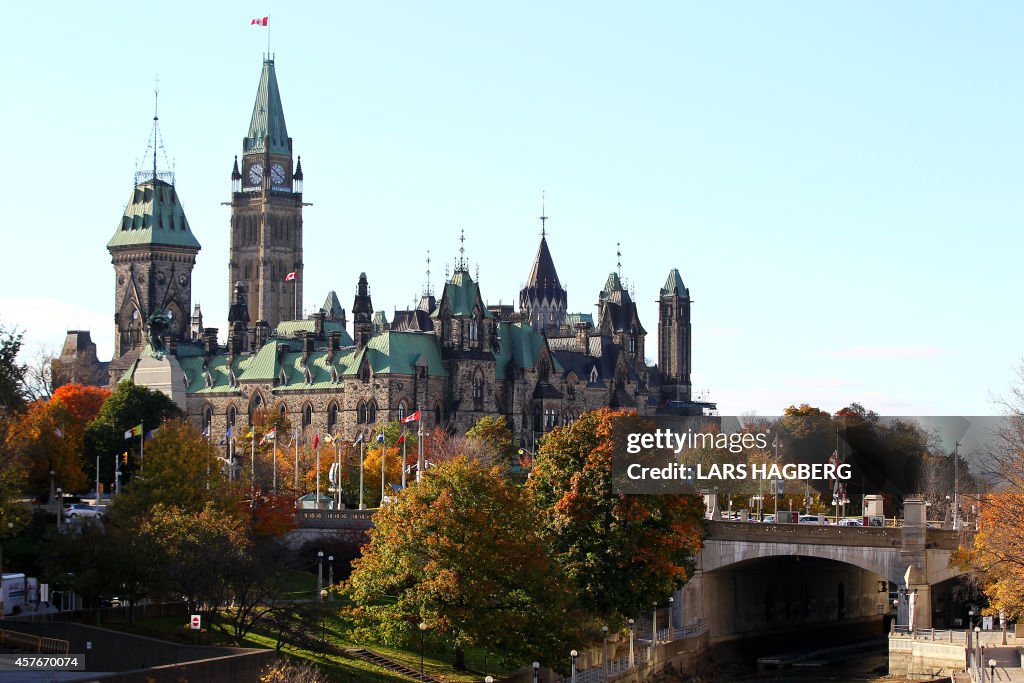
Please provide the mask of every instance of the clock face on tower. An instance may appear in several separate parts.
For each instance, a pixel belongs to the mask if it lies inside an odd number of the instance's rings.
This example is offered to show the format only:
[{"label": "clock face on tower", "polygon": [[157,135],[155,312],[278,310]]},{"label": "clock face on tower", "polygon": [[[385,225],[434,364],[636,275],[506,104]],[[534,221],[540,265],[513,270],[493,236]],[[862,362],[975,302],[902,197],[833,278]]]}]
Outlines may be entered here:
[{"label": "clock face on tower", "polygon": [[279,163],[274,163],[271,168],[271,181],[273,186],[284,186],[286,176],[284,167]]},{"label": "clock face on tower", "polygon": [[248,178],[250,185],[255,186],[262,185],[263,173],[263,166],[259,163],[253,163],[249,169]]}]

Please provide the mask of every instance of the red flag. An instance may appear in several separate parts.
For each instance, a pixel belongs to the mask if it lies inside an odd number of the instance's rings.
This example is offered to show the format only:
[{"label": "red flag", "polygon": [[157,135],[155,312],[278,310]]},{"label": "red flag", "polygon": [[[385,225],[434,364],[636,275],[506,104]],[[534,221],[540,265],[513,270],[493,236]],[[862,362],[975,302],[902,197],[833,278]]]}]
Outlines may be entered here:
[{"label": "red flag", "polygon": [[293,281],[297,279],[297,272],[293,271],[293,272],[288,273],[285,278],[285,281]]},{"label": "red flag", "polygon": [[268,26],[269,19],[268,15],[263,17],[258,17],[251,20],[251,25]]},{"label": "red flag", "polygon": [[407,423],[420,420],[420,410],[417,409],[414,413],[402,419],[402,423]]},{"label": "red flag", "polygon": [[319,433],[314,434],[313,442],[313,446],[314,450],[318,450],[319,440]]},{"label": "red flag", "polygon": [[405,434],[403,433],[395,443],[396,446],[401,444],[405,442]]}]

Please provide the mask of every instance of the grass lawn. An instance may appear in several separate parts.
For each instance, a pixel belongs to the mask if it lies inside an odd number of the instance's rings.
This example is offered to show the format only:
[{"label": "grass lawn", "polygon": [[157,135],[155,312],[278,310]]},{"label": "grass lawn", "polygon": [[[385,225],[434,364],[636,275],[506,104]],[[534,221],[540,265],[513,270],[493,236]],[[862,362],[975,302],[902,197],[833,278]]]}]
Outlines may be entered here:
[{"label": "grass lawn", "polygon": [[[370,650],[414,670],[420,670],[420,651],[418,642],[404,649],[390,647],[371,642],[357,642],[351,639],[352,623],[340,615],[336,609],[324,613],[323,626],[327,647],[321,648],[307,640],[303,646],[283,645],[281,653],[297,659],[311,661],[324,669],[336,681],[377,683],[411,680],[345,653],[344,649],[360,647]],[[423,666],[425,672],[450,681],[462,683],[481,683],[485,675],[485,652],[481,649],[466,650],[465,656],[467,671],[457,671],[452,667],[453,654],[450,649],[443,653],[431,648],[430,637],[428,633]],[[181,617],[156,617],[141,619],[132,627],[124,622],[103,625],[124,632],[191,644],[193,635],[187,628]],[[304,572],[293,572],[289,577],[289,596],[285,599],[300,600],[314,595],[317,576]],[[242,646],[275,649],[277,645],[276,634],[268,628],[258,628],[248,634]],[[201,643],[209,645],[231,645],[229,636],[216,628],[203,634]],[[487,657],[487,673],[498,678],[507,671],[498,668],[494,655]],[[321,632],[321,622],[317,620],[305,629],[309,638],[318,642]],[[340,609],[343,602],[331,603]]]}]

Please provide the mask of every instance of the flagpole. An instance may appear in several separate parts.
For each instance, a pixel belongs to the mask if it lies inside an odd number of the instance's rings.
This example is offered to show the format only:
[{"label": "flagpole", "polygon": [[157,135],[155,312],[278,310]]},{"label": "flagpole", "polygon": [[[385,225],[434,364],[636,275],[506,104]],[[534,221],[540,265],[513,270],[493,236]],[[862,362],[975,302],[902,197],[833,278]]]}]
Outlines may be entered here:
[{"label": "flagpole", "polygon": [[298,494],[299,488],[299,454],[298,433],[297,429],[293,431],[294,453],[294,486],[296,494]]},{"label": "flagpole", "polygon": [[277,468],[277,457],[276,428],[273,441],[273,491],[276,496],[277,490],[277,479],[278,475]]},{"label": "flagpole", "polygon": [[381,440],[381,500],[379,506],[383,506],[385,494],[385,484],[386,486],[385,477],[385,462],[386,456],[385,452],[386,442],[386,437],[382,425]]},{"label": "flagpole", "polygon": [[140,420],[140,426],[141,430],[140,439],[140,471],[144,470],[144,442],[145,436],[144,421]]},{"label": "flagpole", "polygon": [[365,510],[364,499],[364,440],[361,431],[360,436],[360,459],[359,482],[359,510]]},{"label": "flagpole", "polygon": [[335,510],[341,509],[341,489],[340,485],[341,481],[341,462],[339,446],[337,437],[335,437],[335,461],[337,466],[336,469],[335,479],[336,499],[336,503]]},{"label": "flagpole", "polygon": [[403,446],[402,453],[402,475],[401,482],[403,490],[406,486],[406,477],[407,455],[407,449],[405,435],[406,437],[406,429],[403,424],[402,445]]},{"label": "flagpole", "polygon": [[321,463],[319,449],[317,445],[316,452],[316,509],[320,509],[320,471]]},{"label": "flagpole", "polygon": [[417,482],[421,481],[423,467],[424,463],[423,452],[423,425],[422,416],[420,416],[418,427],[418,452],[417,475]]},{"label": "flagpole", "polygon": [[251,505],[255,506],[255,433],[256,433],[254,424],[251,427]]}]

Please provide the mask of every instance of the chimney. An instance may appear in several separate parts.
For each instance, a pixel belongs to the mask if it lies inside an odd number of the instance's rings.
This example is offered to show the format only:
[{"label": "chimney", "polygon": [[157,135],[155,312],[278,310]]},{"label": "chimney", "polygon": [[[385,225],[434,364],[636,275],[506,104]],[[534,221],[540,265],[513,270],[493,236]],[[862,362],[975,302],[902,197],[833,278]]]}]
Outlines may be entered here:
[{"label": "chimney", "polygon": [[587,334],[588,328],[588,324],[584,322],[575,323],[575,334],[578,343],[582,351],[586,353],[588,349]]},{"label": "chimney", "polygon": [[324,323],[326,315],[325,310],[321,309],[313,315],[314,325],[314,333],[317,339],[323,339],[324,329]]},{"label": "chimney", "polygon": [[253,347],[254,352],[261,348],[265,344],[266,344],[270,336],[270,327],[268,322],[264,320],[260,320],[256,324],[255,328],[256,332],[254,348]]},{"label": "chimney", "polygon": [[216,354],[218,350],[218,328],[205,327],[203,331],[203,344],[206,356],[211,356]]},{"label": "chimney", "polygon": [[340,348],[340,343],[341,335],[340,331],[333,330],[327,333],[327,342],[328,360],[333,361],[335,354]]}]

